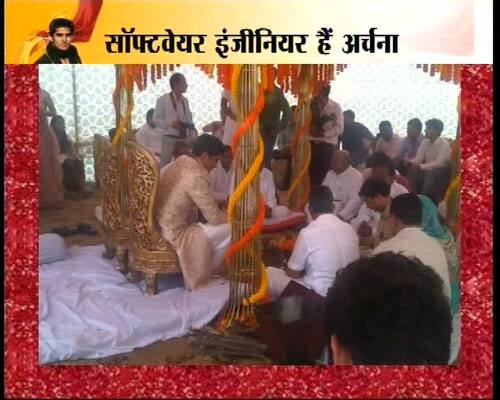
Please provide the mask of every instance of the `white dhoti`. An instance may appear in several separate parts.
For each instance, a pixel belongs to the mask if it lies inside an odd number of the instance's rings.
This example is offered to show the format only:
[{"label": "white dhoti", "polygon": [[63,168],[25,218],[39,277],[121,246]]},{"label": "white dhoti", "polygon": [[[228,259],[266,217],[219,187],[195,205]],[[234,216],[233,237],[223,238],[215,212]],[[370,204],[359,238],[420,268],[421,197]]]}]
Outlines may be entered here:
[{"label": "white dhoti", "polygon": [[301,279],[294,279],[285,274],[285,270],[280,268],[272,267],[267,267],[268,279],[268,289],[270,297],[274,299],[280,296],[284,291],[288,285],[292,280],[309,289],[310,289],[308,285]]},{"label": "white dhoti", "polygon": [[200,223],[199,224],[207,236],[209,241],[212,252],[212,259],[213,269],[215,269],[221,265],[224,259],[224,255],[230,246],[231,242],[231,229],[229,224],[211,225]]}]

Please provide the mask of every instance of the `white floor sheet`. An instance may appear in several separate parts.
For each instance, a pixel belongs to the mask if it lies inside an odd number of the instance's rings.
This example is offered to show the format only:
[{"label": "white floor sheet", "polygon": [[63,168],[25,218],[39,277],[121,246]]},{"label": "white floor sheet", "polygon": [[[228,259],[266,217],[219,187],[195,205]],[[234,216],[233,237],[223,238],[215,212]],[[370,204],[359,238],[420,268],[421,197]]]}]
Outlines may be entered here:
[{"label": "white floor sheet", "polygon": [[215,318],[227,302],[229,291],[229,284],[223,280],[214,280],[209,286],[190,292],[186,291],[182,286],[182,276],[162,277],[159,283],[159,294],[150,298],[144,294],[144,283],[136,284],[128,282],[124,276],[116,270],[117,260],[104,260],[101,255],[104,250],[104,246],[90,246],[69,248],[69,258],[63,261],[40,266],[39,311],[39,324],[40,364],[58,361],[83,358],[99,358],[130,351],[137,347],[145,346],[154,342],[184,335],[190,328],[199,329]]}]

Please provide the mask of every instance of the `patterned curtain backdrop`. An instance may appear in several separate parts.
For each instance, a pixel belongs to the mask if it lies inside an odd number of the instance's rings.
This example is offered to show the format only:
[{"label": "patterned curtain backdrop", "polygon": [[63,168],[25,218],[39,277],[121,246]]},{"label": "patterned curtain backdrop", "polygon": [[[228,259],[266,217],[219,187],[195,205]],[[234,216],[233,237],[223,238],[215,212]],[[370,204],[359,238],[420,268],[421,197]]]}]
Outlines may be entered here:
[{"label": "patterned curtain backdrop", "polygon": [[[406,132],[406,122],[413,117],[418,117],[423,121],[434,117],[442,119],[445,125],[444,136],[455,137],[457,127],[456,100],[459,93],[459,85],[440,81],[438,77],[431,77],[412,65],[374,65],[360,64],[350,66],[332,82],[331,98],[340,103],[344,110],[351,109],[356,113],[356,120],[366,125],[375,135],[378,131],[378,122],[386,119],[391,121],[396,132],[404,136]],[[94,181],[92,142],[94,134],[107,135],[108,130],[115,126],[115,113],[112,102],[112,95],[115,85],[115,70],[113,65],[40,65],[40,85],[51,94],[58,112],[65,118],[68,133],[78,145],[80,154],[84,158],[86,177],[88,181]],[[185,75],[189,86],[186,95],[189,100],[196,127],[200,132],[204,125],[219,118],[220,96],[223,87],[193,65],[183,65],[175,69]],[[169,91],[169,75],[153,84],[149,81],[147,88],[141,92],[136,91],[134,98],[133,128],[138,128],[144,124],[147,110],[154,107],[158,97]],[[290,104],[296,104],[296,97],[286,94]]]}]

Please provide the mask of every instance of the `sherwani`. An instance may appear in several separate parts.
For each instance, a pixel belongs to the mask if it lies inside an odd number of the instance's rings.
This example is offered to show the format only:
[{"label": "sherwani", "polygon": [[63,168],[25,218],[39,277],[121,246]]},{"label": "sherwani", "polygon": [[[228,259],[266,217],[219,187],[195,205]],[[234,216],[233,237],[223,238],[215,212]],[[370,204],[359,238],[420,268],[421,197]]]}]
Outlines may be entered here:
[{"label": "sherwani", "polygon": [[[208,172],[196,159],[189,156],[183,155],[177,159],[166,169],[161,177],[157,202],[157,220],[163,235],[174,246],[179,258],[186,288],[192,290],[207,283],[216,265],[215,257],[222,261],[222,256],[214,257],[214,251],[223,254],[230,244],[230,229],[226,222],[228,216],[218,208],[211,191]],[[198,210],[200,210],[207,221],[209,226],[198,224]]]}]

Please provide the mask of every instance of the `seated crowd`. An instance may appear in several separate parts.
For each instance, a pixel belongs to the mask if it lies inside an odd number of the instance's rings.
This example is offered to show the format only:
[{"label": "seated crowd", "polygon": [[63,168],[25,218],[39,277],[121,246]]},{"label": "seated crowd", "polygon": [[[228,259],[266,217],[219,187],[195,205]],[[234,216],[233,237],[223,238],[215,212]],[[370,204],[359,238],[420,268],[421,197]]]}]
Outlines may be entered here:
[{"label": "seated crowd", "polygon": [[[324,118],[314,125],[312,172],[314,177],[307,210],[310,222],[300,230],[290,257],[284,266],[268,266],[270,296],[277,298],[292,280],[325,297],[327,306],[326,320],[335,364],[443,364],[457,359],[457,349],[451,349],[452,321],[459,314],[457,258],[452,236],[439,218],[437,207],[447,189],[450,173],[450,144],[441,135],[444,123],[437,119],[426,120],[424,138],[420,119],[408,120],[407,137],[402,138],[394,132],[390,121],[381,121],[376,139],[365,126],[355,120],[355,113],[350,110],[343,112],[343,121],[338,121],[339,107],[329,103],[329,89],[321,92],[318,106],[332,109],[332,119]],[[170,117],[164,109],[191,115],[183,94],[187,86],[182,74],[173,74],[170,83],[173,90],[166,99],[159,98],[156,108],[148,111],[145,124],[136,134],[137,142],[149,150],[156,159],[161,172],[156,209],[156,218],[162,234],[174,247],[178,254],[186,288],[193,289],[205,284],[224,261],[224,254],[231,244],[231,232],[225,209],[235,184],[235,167],[225,119],[234,117],[234,105],[227,92],[223,101],[227,116],[222,112],[222,120],[204,128],[212,133],[199,135],[193,130],[192,117],[181,121]],[[53,123],[65,160],[62,167],[76,189],[81,168],[64,132],[64,120]],[[271,218],[279,204],[271,164],[260,170],[260,189],[266,201],[266,217]],[[342,132],[333,144],[321,140],[323,128]],[[288,124],[295,124],[295,114],[286,123],[279,121],[282,131],[290,137]],[[289,139],[274,135],[274,141],[289,147]],[[175,109],[161,108],[163,99],[179,106]],[[316,173],[324,168],[320,179]],[[266,125],[270,136],[273,129]]]},{"label": "seated crowd", "polygon": [[[319,140],[315,152],[321,159],[311,165],[312,173],[318,173],[326,159],[329,167],[320,181],[316,175],[307,208],[309,222],[299,233],[290,256],[284,266],[268,266],[269,292],[272,298],[278,298],[292,280],[328,299],[327,317],[335,363],[444,363],[457,358],[456,349],[451,349],[452,318],[457,316],[456,268],[457,258],[448,256],[446,247],[426,227],[423,210],[432,206],[432,226],[443,232],[449,232],[439,219],[436,204],[441,201],[448,184],[446,172],[449,168],[450,154],[448,142],[440,137],[443,127],[442,121],[433,118],[425,123],[425,137],[421,134],[422,124],[416,117],[408,121],[407,137],[403,139],[395,133],[389,121],[381,121],[376,140],[364,125],[354,121],[355,113],[349,110],[343,113],[343,132],[333,146],[327,147]],[[222,122],[204,127],[210,133],[175,141],[168,147],[173,156],[168,160],[163,156],[161,142],[153,138],[155,110],[149,110],[146,125],[138,131],[137,141],[151,151],[163,167],[157,209],[158,222],[165,238],[173,244],[179,256],[186,287],[192,289],[208,281],[210,276],[223,262],[223,255],[230,245],[231,233],[224,210],[235,185],[235,166],[227,130],[222,110]],[[260,174],[260,189],[266,201],[266,217],[271,218],[279,202],[271,168],[262,166]],[[334,116],[330,119],[322,117],[314,126],[316,139],[321,137],[320,129],[336,129]],[[276,142],[289,146],[289,129],[283,129],[283,135],[276,136]],[[327,107],[329,90],[320,93],[317,107]],[[228,107],[228,92],[222,102],[229,118],[235,117]],[[340,111],[330,104],[333,115]],[[296,124],[294,114],[288,124]],[[330,154],[325,158],[324,150],[329,148]],[[224,137],[225,146],[218,137]]]}]

